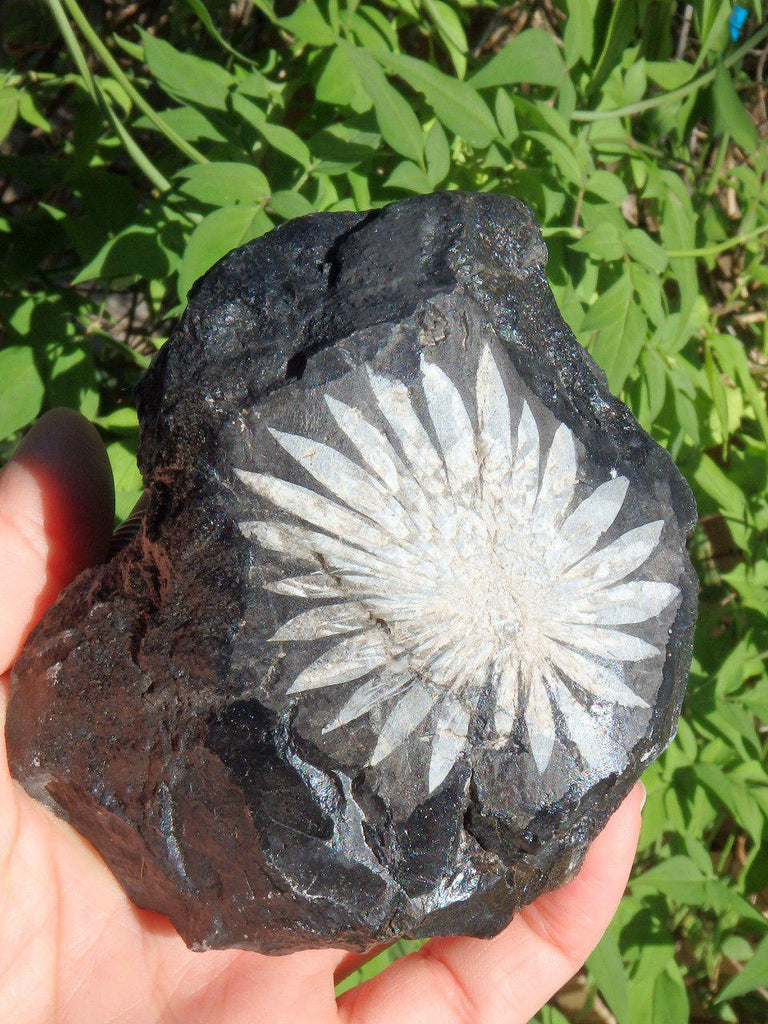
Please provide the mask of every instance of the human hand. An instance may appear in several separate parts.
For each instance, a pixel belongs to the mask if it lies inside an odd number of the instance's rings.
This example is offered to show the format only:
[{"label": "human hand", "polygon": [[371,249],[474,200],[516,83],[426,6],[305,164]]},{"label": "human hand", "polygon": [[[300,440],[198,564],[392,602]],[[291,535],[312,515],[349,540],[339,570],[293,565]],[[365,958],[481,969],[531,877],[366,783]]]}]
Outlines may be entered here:
[{"label": "human hand", "polygon": [[616,909],[628,877],[640,828],[641,787],[636,787],[592,845],[578,878],[519,912],[507,929],[494,939],[437,938],[336,1001],[333,986],[367,959],[334,949],[274,957],[240,951],[190,952],[165,917],[135,908],[90,844],[11,781],[5,752],[4,731],[9,669],[29,632],[59,592],[81,569],[105,557],[113,523],[112,485],[106,453],[94,429],[74,412],[57,410],[44,416],[28,435],[15,458],[0,474],[0,1021],[30,1024],[255,1024],[392,1024],[523,1024],[576,972],[598,941]]}]

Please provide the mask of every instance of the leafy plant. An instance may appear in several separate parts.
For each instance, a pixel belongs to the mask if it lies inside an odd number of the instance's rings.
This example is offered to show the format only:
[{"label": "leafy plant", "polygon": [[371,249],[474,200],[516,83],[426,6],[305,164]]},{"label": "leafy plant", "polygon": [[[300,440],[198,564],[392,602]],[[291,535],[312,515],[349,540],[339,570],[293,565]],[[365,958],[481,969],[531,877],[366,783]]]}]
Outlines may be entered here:
[{"label": "leafy plant", "polygon": [[[666,0],[569,0],[532,7],[465,0],[254,0],[253,5],[187,0],[168,5],[145,0],[132,27],[110,3],[92,20],[76,0],[47,0],[48,19],[31,18],[29,3],[9,4],[0,92],[0,262],[0,459],[10,456],[21,434],[45,408],[61,403],[79,409],[103,431],[116,475],[119,518],[127,514],[140,493],[132,387],[184,305],[192,282],[228,250],[289,219],[316,211],[360,210],[440,188],[513,194],[532,206],[549,246],[549,279],[565,318],[645,427],[671,452],[695,489],[702,517],[691,548],[703,581],[696,658],[677,742],[646,774],[648,795],[637,868],[617,918],[581,977],[582,1019],[615,1019],[618,1023],[765,1020],[768,983],[768,782],[766,767],[768,612],[768,416],[766,412],[768,183],[765,90],[761,83],[768,43],[760,1],[754,0],[742,39],[729,38],[729,2],[695,0],[691,20]],[[542,1021],[566,1019],[552,1006]]]}]

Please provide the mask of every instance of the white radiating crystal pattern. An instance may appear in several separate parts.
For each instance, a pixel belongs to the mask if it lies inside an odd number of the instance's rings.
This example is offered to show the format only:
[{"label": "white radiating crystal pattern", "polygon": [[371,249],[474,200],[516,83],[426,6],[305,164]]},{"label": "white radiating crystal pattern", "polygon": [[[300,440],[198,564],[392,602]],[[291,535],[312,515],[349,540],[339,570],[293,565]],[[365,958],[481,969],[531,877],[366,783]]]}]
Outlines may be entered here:
[{"label": "white radiating crystal pattern", "polygon": [[658,545],[664,521],[649,522],[615,535],[614,525],[627,497],[628,479],[616,474],[576,501],[580,459],[572,431],[561,423],[545,451],[536,418],[527,401],[513,418],[508,393],[490,347],[485,346],[477,368],[474,409],[469,410],[453,382],[440,366],[422,359],[420,380],[427,412],[422,423],[404,383],[372,372],[367,377],[378,410],[373,416],[330,396],[324,398],[328,411],[348,443],[349,455],[319,440],[271,429],[272,436],[313,481],[311,488],[264,473],[236,470],[246,487],[281,516],[240,522],[241,531],[278,558],[304,566],[304,571],[267,585],[267,590],[299,600],[301,608],[270,637],[274,643],[310,645],[321,650],[294,678],[288,691],[305,701],[317,688],[338,687],[338,705],[323,731],[334,731],[380,708],[384,714],[368,763],[375,766],[413,736],[429,743],[428,788],[437,788],[463,754],[473,714],[482,693],[492,693],[494,743],[505,745],[520,722],[538,771],[545,772],[558,740],[576,748],[585,765],[598,768],[619,751],[611,729],[611,709],[646,706],[626,680],[627,666],[663,655],[660,648],[636,635],[631,628],[654,618],[675,600],[680,590],[668,582],[634,577]]}]

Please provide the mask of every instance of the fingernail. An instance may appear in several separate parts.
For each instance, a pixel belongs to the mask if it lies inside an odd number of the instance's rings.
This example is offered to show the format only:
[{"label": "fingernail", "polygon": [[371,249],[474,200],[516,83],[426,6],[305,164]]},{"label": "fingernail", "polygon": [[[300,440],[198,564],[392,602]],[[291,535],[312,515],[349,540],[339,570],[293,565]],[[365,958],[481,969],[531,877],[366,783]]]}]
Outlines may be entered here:
[{"label": "fingernail", "polygon": [[642,792],[640,808],[641,813],[646,803],[647,797],[647,791],[644,783],[640,782],[638,784]]}]

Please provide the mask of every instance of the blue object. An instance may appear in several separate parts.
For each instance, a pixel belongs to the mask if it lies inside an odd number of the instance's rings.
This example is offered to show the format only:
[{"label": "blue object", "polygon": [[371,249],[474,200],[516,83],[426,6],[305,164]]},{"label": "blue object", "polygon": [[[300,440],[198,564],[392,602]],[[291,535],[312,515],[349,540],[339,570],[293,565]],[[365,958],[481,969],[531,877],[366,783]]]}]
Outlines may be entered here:
[{"label": "blue object", "polygon": [[733,9],[728,22],[730,33],[731,42],[738,42],[748,16],[748,9],[737,4]]}]

